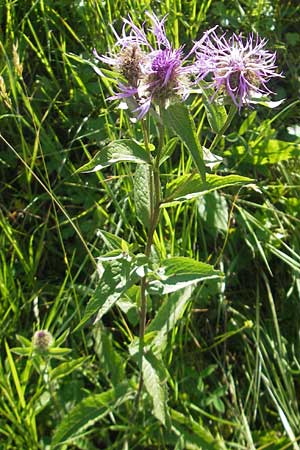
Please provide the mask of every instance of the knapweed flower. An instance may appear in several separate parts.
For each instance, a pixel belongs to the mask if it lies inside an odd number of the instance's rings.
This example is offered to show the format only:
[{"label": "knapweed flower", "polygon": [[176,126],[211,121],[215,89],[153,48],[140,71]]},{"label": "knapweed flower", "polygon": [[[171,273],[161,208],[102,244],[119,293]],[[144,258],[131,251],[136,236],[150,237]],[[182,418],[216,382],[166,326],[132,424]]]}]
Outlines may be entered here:
[{"label": "knapweed flower", "polygon": [[[160,22],[154,14],[146,13],[152,24],[150,32],[151,37],[149,40],[143,28],[136,27],[131,18],[123,20],[124,24],[121,37],[114,31],[117,38],[116,45],[119,49],[117,53],[106,56],[101,56],[94,52],[97,59],[115,68],[125,81],[118,84],[119,91],[110,99],[119,99],[126,98],[134,100],[136,106],[134,110],[138,113],[138,118],[142,118],[149,110],[152,105],[166,107],[169,102],[175,100],[185,100],[189,93],[189,75],[193,72],[192,67],[183,65],[187,57],[183,57],[183,47],[174,50],[166,35],[164,23],[165,23],[166,15]],[[127,35],[125,29],[130,30]]]},{"label": "knapweed flower", "polygon": [[197,80],[203,79],[211,73],[212,83],[217,92],[230,97],[232,101],[240,110],[243,105],[249,103],[252,97],[266,95],[273,92],[266,86],[271,78],[281,76],[276,71],[277,66],[275,65],[276,53],[265,49],[267,41],[251,34],[246,39],[239,35],[233,34],[228,40],[225,33],[219,38],[214,29],[206,34],[206,38],[196,45],[196,62]]},{"label": "knapweed flower", "polygon": [[46,330],[38,330],[40,331],[36,331],[32,339],[33,346],[36,350],[41,351],[45,351],[51,346],[53,342],[53,338],[50,332]]}]

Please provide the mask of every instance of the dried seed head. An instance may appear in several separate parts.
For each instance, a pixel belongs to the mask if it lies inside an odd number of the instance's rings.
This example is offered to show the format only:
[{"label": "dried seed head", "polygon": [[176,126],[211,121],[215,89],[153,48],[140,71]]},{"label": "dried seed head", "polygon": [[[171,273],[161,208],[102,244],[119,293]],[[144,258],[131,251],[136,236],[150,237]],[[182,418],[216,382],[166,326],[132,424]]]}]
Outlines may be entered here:
[{"label": "dried seed head", "polygon": [[13,44],[13,64],[16,71],[19,77],[22,77],[23,69],[23,65],[20,61],[20,59],[18,51],[18,42],[15,43],[17,44]]},{"label": "dried seed head", "polygon": [[4,103],[7,107],[7,108],[12,109],[12,103],[8,93],[6,89],[6,87],[4,79],[0,74],[0,96],[2,99]]},{"label": "dried seed head", "polygon": [[124,76],[128,83],[132,87],[137,87],[140,78],[142,74],[141,65],[145,62],[145,57],[143,53],[137,45],[134,45],[123,48],[118,56],[119,60],[119,69],[120,73]]}]

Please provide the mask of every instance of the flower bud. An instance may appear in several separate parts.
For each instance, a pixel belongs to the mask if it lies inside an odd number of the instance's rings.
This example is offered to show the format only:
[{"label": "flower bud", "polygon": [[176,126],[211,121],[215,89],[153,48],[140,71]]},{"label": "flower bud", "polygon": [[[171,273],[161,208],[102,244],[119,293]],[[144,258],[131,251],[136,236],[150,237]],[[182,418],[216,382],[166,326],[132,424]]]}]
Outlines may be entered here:
[{"label": "flower bud", "polygon": [[49,331],[45,330],[38,330],[40,331],[36,331],[32,339],[32,342],[35,349],[41,351],[45,351],[52,345],[53,341],[53,337]]}]

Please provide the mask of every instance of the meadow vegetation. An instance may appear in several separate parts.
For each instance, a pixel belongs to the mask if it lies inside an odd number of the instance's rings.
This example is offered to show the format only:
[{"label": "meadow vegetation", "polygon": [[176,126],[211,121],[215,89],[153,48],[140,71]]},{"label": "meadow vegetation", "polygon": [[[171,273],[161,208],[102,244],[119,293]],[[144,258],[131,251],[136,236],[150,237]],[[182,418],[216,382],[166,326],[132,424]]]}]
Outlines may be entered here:
[{"label": "meadow vegetation", "polygon": [[[0,450],[191,449],[216,450],[221,449],[300,450],[300,196],[299,153],[300,149],[299,96],[300,6],[296,0],[190,0],[147,1],[91,0],[1,0],[0,5],[0,221]],[[91,174],[78,171],[89,163],[98,151],[117,139],[143,140],[143,129],[114,101],[106,101],[113,91],[110,80],[95,73],[94,47],[100,55],[113,47],[115,38],[109,26],[110,22],[120,32],[123,17],[129,15],[140,24],[148,10],[162,18],[167,13],[166,32],[176,47],[183,43],[188,47],[214,24],[231,32],[256,33],[268,40],[268,48],[277,52],[277,64],[284,77],[271,80],[273,108],[257,104],[238,112],[214,152],[224,160],[210,173],[247,177],[248,183],[207,190],[187,202],[174,202],[163,208],[154,238],[155,258],[185,257],[209,264],[223,275],[191,285],[170,294],[149,296],[145,345],[155,349],[146,362],[143,387],[138,400],[139,368],[138,351],[140,288],[137,280],[99,315],[99,303],[103,296],[113,297],[121,281],[117,254],[137,254],[138,264],[145,264],[141,252],[147,240],[147,225],[138,218],[134,164],[128,162],[111,165]],[[167,130],[168,143],[160,167],[164,192],[180,189],[180,179],[195,170],[194,162],[181,141]],[[208,147],[215,135],[207,118],[207,100],[197,93],[187,99],[199,139]],[[31,337],[39,330],[48,330],[54,339],[48,349],[48,335]],[[149,120],[150,133],[156,145],[155,123]]]}]

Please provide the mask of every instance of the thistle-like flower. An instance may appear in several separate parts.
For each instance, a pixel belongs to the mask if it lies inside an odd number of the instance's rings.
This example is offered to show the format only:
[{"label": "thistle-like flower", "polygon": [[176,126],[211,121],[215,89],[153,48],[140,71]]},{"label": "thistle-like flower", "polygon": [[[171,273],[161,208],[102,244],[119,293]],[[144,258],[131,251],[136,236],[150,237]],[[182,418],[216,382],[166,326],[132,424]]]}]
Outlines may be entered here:
[{"label": "thistle-like flower", "polygon": [[212,77],[212,84],[215,88],[216,92],[230,97],[232,101],[240,110],[244,104],[248,104],[252,97],[270,94],[272,91],[266,86],[271,78],[281,76],[276,71],[277,66],[275,64],[276,54],[265,49],[267,41],[251,34],[245,39],[240,35],[233,34],[228,40],[225,33],[219,38],[214,29],[206,33],[206,38],[196,45],[196,64],[197,80],[203,79],[210,73]]},{"label": "thistle-like flower", "polygon": [[40,331],[36,331],[32,339],[32,342],[35,349],[39,351],[45,351],[51,346],[53,342],[53,338],[50,332],[46,330],[38,330]]},{"label": "thistle-like flower", "polygon": [[[119,99],[126,98],[134,100],[135,110],[141,119],[149,110],[152,104],[164,107],[172,100],[185,100],[189,93],[189,76],[193,71],[192,66],[182,66],[187,58],[183,56],[183,47],[174,50],[166,35],[164,23],[165,23],[166,15],[160,22],[154,14],[146,13],[152,24],[151,32],[152,36],[149,40],[144,30],[136,26],[131,18],[123,20],[124,24],[121,37],[113,30],[117,38],[116,45],[119,49],[118,53],[100,57],[95,50],[94,55],[101,61],[114,67],[126,82],[120,82],[118,86],[119,90],[111,99]],[[130,31],[126,35],[126,29]]]}]

